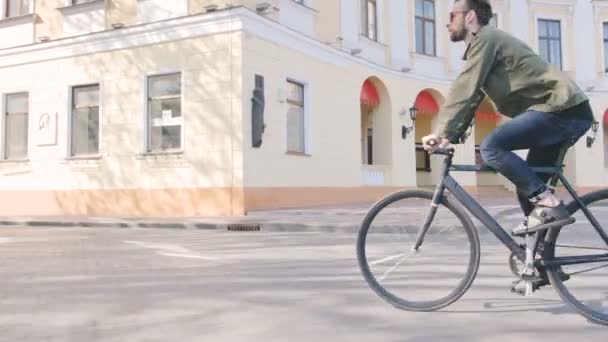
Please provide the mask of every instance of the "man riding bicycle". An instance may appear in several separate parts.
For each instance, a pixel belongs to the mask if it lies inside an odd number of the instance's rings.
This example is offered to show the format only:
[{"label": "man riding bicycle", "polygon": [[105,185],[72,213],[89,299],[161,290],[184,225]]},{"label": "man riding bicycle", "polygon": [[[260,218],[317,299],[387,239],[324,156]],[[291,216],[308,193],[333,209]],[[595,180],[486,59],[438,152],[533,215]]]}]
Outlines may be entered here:
[{"label": "man riding bicycle", "polygon": [[[570,217],[564,205],[546,185],[550,174],[537,174],[528,166],[554,166],[559,156],[559,151],[564,143],[574,144],[590,128],[593,121],[593,114],[587,97],[577,85],[563,73],[554,69],[521,40],[488,25],[493,12],[488,0],[455,0],[447,28],[452,42],[466,41],[467,46],[463,58],[466,62],[462,71],[453,84],[439,115],[442,120],[437,133],[422,137],[423,148],[428,151],[446,147],[451,143],[457,143],[472,121],[478,107],[487,95],[495,104],[500,113],[513,119],[498,127],[483,140],[480,147],[482,158],[486,164],[503,175],[516,185],[519,202],[526,218],[522,224],[513,230],[514,234],[525,233],[526,229],[552,221],[565,221]],[[530,149],[525,161],[511,151]]]}]

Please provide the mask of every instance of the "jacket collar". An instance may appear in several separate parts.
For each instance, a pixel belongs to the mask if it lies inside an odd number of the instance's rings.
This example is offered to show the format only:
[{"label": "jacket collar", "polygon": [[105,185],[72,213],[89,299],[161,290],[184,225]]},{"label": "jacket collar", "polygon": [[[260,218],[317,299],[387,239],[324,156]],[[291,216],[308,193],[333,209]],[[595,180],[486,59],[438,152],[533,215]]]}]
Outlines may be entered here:
[{"label": "jacket collar", "polygon": [[481,26],[480,30],[476,33],[471,32],[467,33],[467,35],[464,40],[467,45],[463,56],[462,59],[465,60],[467,59],[467,55],[470,48],[471,43],[475,40],[480,33],[486,30],[487,30],[488,25],[485,26]]}]

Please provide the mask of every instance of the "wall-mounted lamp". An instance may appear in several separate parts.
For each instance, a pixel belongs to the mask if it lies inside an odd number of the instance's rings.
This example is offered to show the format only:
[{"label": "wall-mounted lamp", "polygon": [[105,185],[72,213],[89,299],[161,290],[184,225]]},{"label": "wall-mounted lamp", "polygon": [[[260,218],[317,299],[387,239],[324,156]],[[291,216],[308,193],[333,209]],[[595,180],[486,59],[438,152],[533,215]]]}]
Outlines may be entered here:
[{"label": "wall-mounted lamp", "polygon": [[277,7],[274,7],[271,3],[267,2],[260,2],[255,5],[255,9],[258,14],[263,15],[267,14],[271,12],[271,10],[277,11],[281,10]]},{"label": "wall-mounted lamp", "polygon": [[589,136],[586,137],[586,144],[589,149],[593,144],[596,138],[597,133],[599,126],[599,122],[598,122],[594,120],[592,124],[593,137]]},{"label": "wall-mounted lamp", "polygon": [[203,5],[203,9],[204,9],[206,13],[213,12],[217,11],[218,9],[218,5],[212,4],[204,6]]},{"label": "wall-mounted lamp", "polygon": [[[409,127],[404,126],[406,125],[402,125],[401,131],[402,139],[406,139],[407,135],[413,130],[415,121],[418,113],[418,109],[415,105],[409,108],[409,112],[410,118],[412,121],[412,125]],[[405,117],[406,112],[404,109],[400,114]]]}]

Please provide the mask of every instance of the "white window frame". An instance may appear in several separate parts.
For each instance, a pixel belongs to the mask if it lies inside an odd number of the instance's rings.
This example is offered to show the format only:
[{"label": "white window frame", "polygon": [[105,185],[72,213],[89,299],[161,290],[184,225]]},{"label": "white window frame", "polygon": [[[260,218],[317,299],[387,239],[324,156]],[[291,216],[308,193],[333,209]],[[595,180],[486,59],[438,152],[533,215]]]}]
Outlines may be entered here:
[{"label": "white window frame", "polygon": [[379,42],[380,40],[380,7],[381,3],[380,0],[372,0],[375,5],[375,18],[374,16],[375,37],[370,37],[369,24],[369,18],[370,14],[368,12],[368,4],[370,0],[360,0],[361,10],[362,12],[365,7],[365,26],[362,18],[364,18],[363,13],[361,13],[360,32],[361,36],[366,38],[372,41]]},{"label": "white window frame", "polygon": [[[28,90],[23,90],[19,91],[13,91],[5,93],[0,93],[0,100],[2,103],[1,107],[2,111],[0,118],[1,139],[0,140],[0,160],[5,162],[22,161],[28,161],[31,151],[32,138],[31,129],[31,114],[32,103],[31,92]],[[26,92],[28,95],[28,112],[27,131],[28,135],[27,146],[27,152],[25,158],[7,159],[6,152],[6,110],[7,108],[6,97],[12,95],[21,94]]]},{"label": "white window frame", "polygon": [[568,27],[568,18],[564,16],[560,15],[556,15],[544,14],[540,15],[535,13],[534,16],[534,36],[532,40],[532,45],[536,53],[540,55],[539,38],[539,20],[552,20],[560,22],[560,37],[561,51],[562,67],[562,71],[570,71],[571,69],[569,54],[567,48],[569,40]]},{"label": "white window frame", "polygon": [[[13,17],[7,17],[7,10],[6,6],[7,4],[7,0],[0,0],[0,20],[4,20],[14,18],[20,17],[21,16]],[[36,0],[30,0],[29,9],[29,13],[28,13],[22,16],[31,15],[34,13]]]},{"label": "white window frame", "polygon": [[[72,85],[68,87],[68,95],[67,110],[68,114],[67,127],[67,145],[66,156],[68,159],[91,158],[103,156],[103,143],[102,145],[103,137],[103,105],[102,95],[103,85],[101,81],[92,81],[90,82],[85,82]],[[83,87],[97,85],[99,88],[99,107],[99,117],[98,148],[98,152],[93,154],[79,155],[73,155],[72,150],[72,146],[73,110],[73,92],[74,88]]]},{"label": "white window frame", "polygon": [[432,55],[427,54],[423,51],[424,52],[417,52],[417,43],[418,39],[416,29],[416,0],[413,0],[412,3],[411,12],[413,20],[412,21],[412,43],[413,41],[412,49],[413,53],[419,56],[423,56],[427,58],[438,58],[442,56],[441,45],[438,39],[438,27],[445,27],[443,22],[440,21],[440,16],[438,16],[438,10],[441,10],[437,2],[441,0],[433,0],[434,10],[434,17],[433,21],[434,25],[434,54]]},{"label": "white window frame", "polygon": [[304,109],[303,113],[304,117],[304,152],[289,151],[287,141],[288,141],[287,122],[287,112],[289,104],[287,102],[287,91],[285,92],[284,105],[285,103],[282,113],[285,119],[283,127],[284,131],[284,150],[286,154],[310,156],[312,155],[312,137],[311,130],[312,124],[311,111],[312,102],[310,96],[312,88],[310,82],[305,80],[305,78],[295,76],[287,75],[283,78],[285,90],[288,82],[293,82],[303,86],[303,99]]},{"label": "white window frame", "polygon": [[[142,80],[143,90],[143,100],[142,105],[143,113],[142,120],[143,134],[142,155],[156,155],[184,153],[185,149],[185,139],[186,131],[184,119],[185,113],[184,109],[185,97],[184,95],[186,86],[185,77],[185,70],[181,69],[169,69],[165,70],[160,70],[148,73],[144,75]],[[181,118],[179,118],[181,127],[180,145],[180,149],[156,150],[150,150],[149,141],[150,133],[148,123],[148,97],[149,93],[148,84],[148,80],[150,77],[166,75],[180,73],[181,90],[180,95]]]}]

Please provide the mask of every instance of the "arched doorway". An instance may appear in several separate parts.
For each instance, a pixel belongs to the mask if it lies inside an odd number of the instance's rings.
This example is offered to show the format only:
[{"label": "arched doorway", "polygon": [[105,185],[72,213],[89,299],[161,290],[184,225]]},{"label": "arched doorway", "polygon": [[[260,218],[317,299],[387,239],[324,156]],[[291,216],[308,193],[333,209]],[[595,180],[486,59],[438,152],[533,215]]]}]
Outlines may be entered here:
[{"label": "arched doorway", "polygon": [[[475,161],[478,166],[482,166],[483,162],[480,151],[480,145],[484,138],[492,132],[498,125],[501,117],[498,113],[492,101],[487,96],[479,106],[475,115],[474,131],[475,147]],[[495,171],[485,171],[477,173],[477,186],[501,186],[504,184]]]},{"label": "arched doorway", "polygon": [[417,110],[417,114],[415,122],[415,137],[416,159],[416,164],[417,186],[430,186],[436,184],[436,176],[433,175],[434,168],[429,154],[423,149],[421,141],[422,137],[432,133],[435,127],[437,115],[441,104],[443,102],[443,98],[440,93],[432,89],[426,89],[419,92],[415,99],[414,104]]},{"label": "arched doorway", "polygon": [[361,152],[362,173],[363,183],[367,185],[387,185],[390,181],[390,169],[392,152],[391,111],[390,97],[386,88],[381,80],[376,77],[371,77],[365,80],[361,88],[360,97],[361,123],[361,138],[360,142]]}]

